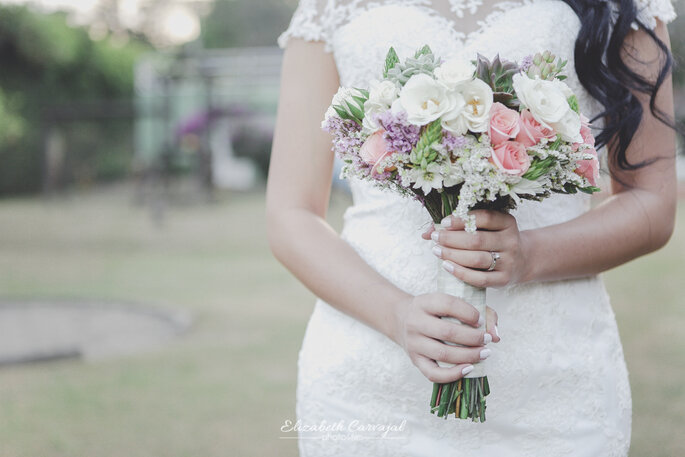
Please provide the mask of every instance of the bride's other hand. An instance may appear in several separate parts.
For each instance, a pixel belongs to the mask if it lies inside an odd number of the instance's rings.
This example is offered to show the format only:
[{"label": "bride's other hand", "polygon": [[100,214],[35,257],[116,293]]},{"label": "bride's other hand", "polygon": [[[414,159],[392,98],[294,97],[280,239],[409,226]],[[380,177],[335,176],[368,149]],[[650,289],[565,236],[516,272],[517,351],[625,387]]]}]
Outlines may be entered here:
[{"label": "bride's other hand", "polygon": [[[500,342],[496,329],[497,315],[493,309],[487,307],[486,332],[477,329],[481,322],[480,313],[473,306],[458,298],[445,294],[433,293],[413,296],[398,304],[393,340],[405,350],[416,367],[432,382],[447,383],[461,378],[473,369],[473,364],[488,357],[491,351],[485,347],[491,341]],[[450,322],[439,317],[446,316],[455,318],[467,325]],[[436,361],[451,363],[456,365],[448,368],[440,368]],[[441,341],[447,341],[465,346],[461,347],[451,346]]]},{"label": "bride's other hand", "polygon": [[[520,282],[526,277],[527,263],[525,232],[519,232],[516,220],[512,215],[492,210],[475,210],[471,212],[475,217],[478,230],[474,233],[469,233],[464,230],[464,223],[459,217],[452,215],[441,221],[446,230],[435,231],[432,226],[422,235],[424,239],[432,239],[436,244],[433,248],[433,254],[444,260],[442,267],[461,280],[476,287],[501,287]],[[495,270],[487,271],[494,262]],[[492,260],[497,253],[499,257],[496,261]]]}]

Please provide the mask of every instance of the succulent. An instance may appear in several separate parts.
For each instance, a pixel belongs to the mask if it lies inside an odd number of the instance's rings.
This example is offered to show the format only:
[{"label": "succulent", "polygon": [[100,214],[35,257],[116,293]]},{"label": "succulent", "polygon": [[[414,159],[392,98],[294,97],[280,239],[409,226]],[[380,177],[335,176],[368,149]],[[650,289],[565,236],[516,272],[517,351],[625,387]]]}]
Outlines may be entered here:
[{"label": "succulent", "polygon": [[492,62],[480,54],[478,54],[476,62],[473,63],[476,65],[476,76],[488,84],[493,89],[494,102],[500,102],[511,108],[515,108],[519,105],[518,101],[513,94],[514,92],[512,81],[513,76],[520,71],[520,67],[516,63],[500,59],[499,55],[496,55]]},{"label": "succulent", "polygon": [[532,59],[532,63],[526,71],[527,75],[532,78],[538,77],[545,80],[554,80],[555,78],[561,80],[566,79],[566,76],[560,74],[567,64],[567,60],[561,60],[549,51],[545,51],[542,53],[536,53]]},{"label": "succulent", "polygon": [[435,56],[429,46],[425,45],[415,53],[414,57],[407,58],[404,63],[400,63],[399,59],[393,48],[390,49],[386,58],[384,76],[402,86],[414,75],[423,73],[432,76],[435,69],[440,64],[440,60]]}]

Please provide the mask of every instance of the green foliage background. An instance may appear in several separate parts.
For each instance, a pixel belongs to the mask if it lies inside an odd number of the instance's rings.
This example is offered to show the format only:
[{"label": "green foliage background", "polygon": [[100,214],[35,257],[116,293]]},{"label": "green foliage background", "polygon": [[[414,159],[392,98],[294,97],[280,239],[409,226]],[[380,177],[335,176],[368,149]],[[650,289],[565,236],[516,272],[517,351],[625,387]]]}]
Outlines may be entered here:
[{"label": "green foliage background", "polygon": [[[0,6],[0,115],[0,194],[30,192],[40,189],[42,173],[42,117],[45,108],[51,105],[78,101],[130,99],[133,92],[133,66],[136,58],[147,46],[134,40],[120,46],[110,39],[92,41],[85,29],[69,26],[64,13],[41,14],[22,6]],[[72,133],[83,140],[82,144],[104,159],[94,161],[105,169],[111,166],[108,148],[117,148],[117,143],[106,141],[116,133],[120,135],[121,131],[109,133],[105,125],[101,128],[85,125],[69,126]],[[130,146],[126,152],[130,154]]]}]

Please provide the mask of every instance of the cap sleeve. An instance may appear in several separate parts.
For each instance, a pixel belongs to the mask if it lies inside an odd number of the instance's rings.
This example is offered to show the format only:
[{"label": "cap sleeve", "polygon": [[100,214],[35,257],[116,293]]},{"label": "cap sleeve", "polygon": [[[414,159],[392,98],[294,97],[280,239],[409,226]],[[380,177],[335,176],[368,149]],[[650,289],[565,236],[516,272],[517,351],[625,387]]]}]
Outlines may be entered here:
[{"label": "cap sleeve", "polygon": [[288,27],[278,38],[278,46],[284,49],[290,38],[300,38],[309,41],[324,41],[327,51],[331,51],[330,41],[333,24],[331,22],[329,13],[334,9],[333,0],[300,0]]},{"label": "cap sleeve", "polygon": [[[652,30],[656,27],[657,19],[667,24],[676,18],[676,13],[671,0],[635,0],[635,3],[637,11],[637,19],[646,27]],[[637,29],[637,24],[633,23],[633,28]]]}]

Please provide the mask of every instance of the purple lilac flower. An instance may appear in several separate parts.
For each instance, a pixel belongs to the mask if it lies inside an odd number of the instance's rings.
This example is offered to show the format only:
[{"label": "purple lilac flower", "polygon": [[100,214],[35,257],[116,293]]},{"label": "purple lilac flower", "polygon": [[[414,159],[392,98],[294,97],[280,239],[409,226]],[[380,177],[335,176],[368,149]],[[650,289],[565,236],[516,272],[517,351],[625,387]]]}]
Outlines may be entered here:
[{"label": "purple lilac flower", "polygon": [[385,131],[384,138],[388,143],[390,149],[400,153],[409,154],[419,139],[420,135],[420,127],[409,123],[405,112],[401,112],[394,114],[390,109],[382,113],[377,115],[376,120],[382,126]]},{"label": "purple lilac flower", "polygon": [[356,122],[349,120],[345,120],[337,116],[331,116],[324,121],[322,126],[323,130],[333,135],[333,149],[339,156],[352,155],[356,155],[364,142],[356,134],[362,129]]},{"label": "purple lilac flower", "polygon": [[451,154],[467,146],[468,140],[463,136],[456,136],[449,132],[445,131],[442,139],[442,143]]},{"label": "purple lilac flower", "polygon": [[533,63],[533,56],[531,55],[527,55],[529,56],[526,56],[521,60],[520,67],[523,72],[527,71]]}]

